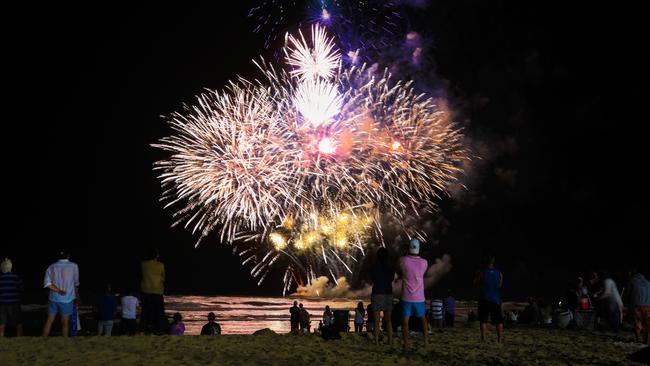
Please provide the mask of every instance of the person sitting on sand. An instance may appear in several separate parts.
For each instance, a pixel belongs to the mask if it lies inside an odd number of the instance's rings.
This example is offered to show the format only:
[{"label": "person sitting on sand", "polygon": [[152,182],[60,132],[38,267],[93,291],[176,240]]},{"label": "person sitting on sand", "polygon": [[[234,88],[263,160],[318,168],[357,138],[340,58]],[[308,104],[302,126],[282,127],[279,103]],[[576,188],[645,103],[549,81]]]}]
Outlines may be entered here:
[{"label": "person sitting on sand", "polygon": [[400,274],[402,281],[402,292],[401,296],[403,344],[404,348],[408,348],[409,326],[409,320],[411,316],[417,317],[422,319],[422,327],[424,338],[424,346],[428,347],[428,335],[425,305],[424,284],[424,277],[428,269],[428,265],[427,261],[419,256],[420,246],[420,241],[414,238],[410,241],[409,246],[408,255],[401,257],[399,263]]},{"label": "person sitting on sand", "polygon": [[21,316],[21,297],[24,287],[20,276],[12,272],[12,263],[10,259],[5,258],[0,265],[0,337],[4,337],[6,325],[15,325],[16,329],[16,336],[22,336],[23,330]]},{"label": "person sitting on sand", "polygon": [[132,290],[130,288],[125,292],[127,296],[123,296],[121,300],[122,313],[121,322],[121,334],[130,335],[135,335],[137,330],[137,321],[136,323],[138,308],[139,310],[139,301],[137,297],[133,296]]},{"label": "person sitting on sand", "polygon": [[299,328],[300,320],[300,309],[298,306],[298,302],[294,301],[292,306],[289,311],[290,311],[290,318],[291,332],[297,332]]},{"label": "person sitting on sand", "polygon": [[503,282],[503,276],[501,272],[495,268],[495,258],[491,256],[487,258],[486,268],[478,272],[474,282],[480,289],[480,294],[478,304],[478,314],[480,325],[480,337],[481,341],[485,341],[485,333],[489,317],[492,321],[496,325],[497,331],[497,340],[500,344],[503,340],[503,324],[504,320],[503,316],[501,294],[501,290]]},{"label": "person sitting on sand", "polygon": [[183,322],[182,321],[182,317],[180,313],[177,312],[173,314],[173,319],[172,323],[170,327],[170,332],[169,334],[173,336],[176,335],[183,335],[185,331],[185,326]]},{"label": "person sitting on sand", "polygon": [[364,307],[363,302],[359,301],[357,307],[355,310],[354,327],[355,325],[355,333],[360,333],[362,332],[365,319],[365,311]]},{"label": "person sitting on sand", "polygon": [[299,320],[300,330],[302,330],[308,333],[310,328],[310,315],[301,302],[299,305]]},{"label": "person sitting on sand", "polygon": [[70,317],[73,312],[74,301],[79,297],[79,272],[78,265],[70,261],[70,253],[68,249],[62,249],[59,254],[59,260],[48,267],[45,274],[44,283],[43,287],[49,289],[48,306],[48,316],[43,328],[42,336],[46,337],[50,335],[51,328],[57,313],[61,315],[61,319],[62,333],[63,337],[68,337],[70,330]]},{"label": "person sitting on sand", "polygon": [[537,303],[531,295],[528,299],[528,304],[521,313],[519,317],[519,324],[529,324],[536,325],[541,322],[541,313]]},{"label": "person sitting on sand", "polygon": [[202,327],[200,335],[211,335],[209,336],[221,335],[221,328],[219,324],[215,322],[216,316],[213,312],[211,312],[207,315],[208,321],[209,322]]},{"label": "person sitting on sand", "polygon": [[103,335],[107,336],[111,336],[112,332],[115,315],[115,313],[117,306],[115,298],[112,293],[110,284],[107,284],[105,288],[105,293],[101,298],[98,305],[98,322],[97,335],[99,336]]},{"label": "person sitting on sand", "polygon": [[[377,250],[376,257],[377,260],[371,270],[371,277],[373,285],[372,289],[371,300],[373,307],[373,319],[375,323],[374,330],[374,334],[375,344],[378,345],[380,328],[379,325],[381,319],[382,328],[388,332],[388,341],[392,346],[393,338],[393,324],[392,320],[393,302],[393,291],[392,286],[395,276],[395,271],[394,266],[390,263],[388,250],[382,247]],[[380,316],[383,311],[383,320]]]},{"label": "person sitting on sand", "polygon": [[328,326],[332,325],[333,321],[333,314],[329,306],[330,305],[326,305],[325,310],[323,314],[323,318],[322,322],[323,326]]}]

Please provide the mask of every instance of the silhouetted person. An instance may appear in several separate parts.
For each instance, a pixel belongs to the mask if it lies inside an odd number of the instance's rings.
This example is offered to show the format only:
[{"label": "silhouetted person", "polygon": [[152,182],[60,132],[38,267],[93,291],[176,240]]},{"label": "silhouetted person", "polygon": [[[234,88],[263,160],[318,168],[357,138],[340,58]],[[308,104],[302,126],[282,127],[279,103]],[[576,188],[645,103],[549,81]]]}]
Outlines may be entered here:
[{"label": "silhouetted person", "polygon": [[169,334],[173,336],[178,335],[183,335],[185,331],[185,326],[183,322],[182,321],[182,317],[180,313],[177,312],[173,314],[173,320],[171,325],[170,326]]},{"label": "silhouetted person", "polygon": [[299,320],[300,330],[307,330],[307,332],[309,332],[310,326],[310,315],[308,311],[304,308],[302,303],[300,303],[299,306]]},{"label": "silhouetted person", "polygon": [[354,327],[355,325],[355,333],[360,333],[362,332],[365,319],[365,310],[363,304],[363,302],[358,302],[357,308],[355,310]]},{"label": "silhouetted person", "polygon": [[650,327],[650,282],[636,269],[626,288],[628,289],[629,309],[634,313],[635,331],[635,338],[637,342],[642,342],[650,345],[649,333]]},{"label": "silhouetted person", "polygon": [[601,313],[606,321],[615,333],[619,330],[622,319],[623,305],[621,297],[615,282],[606,271],[599,276],[602,280],[602,290],[598,298],[598,302],[601,309]]},{"label": "silhouetted person", "polygon": [[292,332],[296,332],[299,328],[300,322],[300,309],[298,306],[298,302],[294,300],[293,305],[289,310],[290,312],[290,320],[291,330]]},{"label": "silhouetted person", "polygon": [[111,336],[114,323],[115,312],[117,307],[116,300],[112,293],[110,284],[107,284],[105,288],[105,293],[100,299],[98,306],[98,320],[97,335],[99,336],[103,335],[107,336]]},{"label": "silhouetted person", "polygon": [[323,315],[322,324],[324,326],[331,326],[333,323],[333,314],[329,306],[330,305],[326,305]]},{"label": "silhouetted person", "polygon": [[65,249],[60,252],[58,261],[49,266],[45,273],[44,282],[44,288],[49,289],[48,308],[48,316],[43,329],[42,336],[49,336],[51,328],[57,313],[61,315],[62,335],[68,337],[70,329],[70,317],[73,312],[74,301],[78,298],[79,292],[79,270],[77,265],[69,260],[70,256],[69,250]]},{"label": "silhouetted person", "polygon": [[0,337],[4,337],[6,325],[16,326],[16,336],[22,336],[23,332],[21,309],[21,297],[24,287],[22,280],[18,275],[12,272],[12,263],[10,259],[6,258],[0,264]]},{"label": "silhouetted person", "polygon": [[424,276],[428,268],[428,262],[419,256],[420,246],[420,241],[417,239],[412,239],[409,244],[409,250],[408,255],[400,258],[400,273],[402,280],[402,292],[401,297],[403,344],[404,348],[408,348],[409,326],[409,320],[411,316],[417,317],[422,319],[422,327],[424,339],[424,347],[428,346],[428,337],[424,289]]},{"label": "silhouetted person", "polygon": [[125,293],[121,300],[122,311],[121,324],[121,333],[125,335],[135,335],[137,331],[137,312],[140,307],[140,303],[137,297],[134,296],[132,291],[129,287]]},{"label": "silhouetted person", "polygon": [[480,331],[481,341],[485,341],[485,332],[489,317],[497,327],[497,338],[498,342],[503,342],[503,314],[502,307],[501,290],[503,282],[503,276],[501,272],[495,268],[495,258],[492,256],[488,258],[485,268],[477,273],[474,284],[479,286],[480,290],[478,305],[478,315],[480,323]]},{"label": "silhouetted person", "polygon": [[521,313],[519,317],[519,323],[524,324],[537,324],[541,323],[541,313],[539,308],[536,302],[532,297],[528,297],[528,304]]},{"label": "silhouetted person", "polygon": [[203,326],[201,330],[201,335],[208,335],[212,336],[221,334],[221,329],[220,325],[216,322],[216,315],[212,312],[210,312],[207,317],[208,319],[208,323]]},{"label": "silhouetted person", "polygon": [[395,276],[395,268],[390,263],[388,250],[382,247],[377,250],[377,260],[371,270],[371,279],[373,284],[371,297],[371,301],[373,305],[374,332],[375,344],[378,344],[379,338],[381,313],[383,313],[383,318],[381,324],[386,323],[384,327],[388,334],[388,341],[392,346],[393,338],[392,314],[393,304],[393,291],[392,286]]},{"label": "silhouetted person", "polygon": [[165,268],[163,263],[159,262],[159,252],[156,248],[150,250],[147,260],[143,261],[141,264],[142,279],[141,284],[141,302],[142,312],[141,319],[143,331],[148,333],[152,332],[159,333],[163,331],[162,324],[166,325],[164,309],[164,296]]},{"label": "silhouetted person", "polygon": [[445,326],[454,328],[456,309],[456,304],[457,300],[454,298],[451,290],[449,290],[447,296],[444,301],[445,317]]}]

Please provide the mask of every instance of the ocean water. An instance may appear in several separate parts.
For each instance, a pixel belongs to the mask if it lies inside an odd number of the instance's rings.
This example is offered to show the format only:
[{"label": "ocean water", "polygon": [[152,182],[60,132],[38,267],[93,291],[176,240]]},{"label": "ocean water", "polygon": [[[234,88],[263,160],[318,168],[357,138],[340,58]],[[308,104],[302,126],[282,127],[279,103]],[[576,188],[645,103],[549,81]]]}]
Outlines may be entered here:
[{"label": "ocean water", "polygon": [[[286,333],[290,331],[290,318],[289,309],[292,305],[294,300],[303,304],[311,316],[312,330],[317,327],[324,311],[325,305],[329,305],[332,310],[346,309],[350,311],[350,321],[353,321],[354,310],[359,300],[364,302],[364,307],[368,305],[368,299],[297,298],[287,297],[242,297],[220,296],[171,296],[165,296],[165,305],[166,313],[171,316],[174,312],[181,312],[187,335],[199,335],[201,328],[207,321],[208,312],[214,312],[224,334],[250,334],[260,329],[269,328],[278,333]],[[459,301],[457,305],[456,317],[458,321],[466,320],[468,311],[475,306],[475,302],[469,302]]]},{"label": "ocean water", "polygon": [[[165,309],[168,315],[178,311],[182,314],[186,329],[186,335],[199,335],[201,328],[207,321],[208,312],[214,312],[224,334],[250,334],[260,329],[269,328],[278,333],[286,333],[290,331],[290,318],[289,309],[293,304],[294,300],[302,304],[311,315],[312,329],[318,326],[318,322],[322,319],[325,306],[329,305],[332,310],[345,309],[353,311],[359,300],[351,299],[294,298],[288,297],[249,297],[203,296],[165,296]],[[367,307],[367,302],[363,303]]]}]

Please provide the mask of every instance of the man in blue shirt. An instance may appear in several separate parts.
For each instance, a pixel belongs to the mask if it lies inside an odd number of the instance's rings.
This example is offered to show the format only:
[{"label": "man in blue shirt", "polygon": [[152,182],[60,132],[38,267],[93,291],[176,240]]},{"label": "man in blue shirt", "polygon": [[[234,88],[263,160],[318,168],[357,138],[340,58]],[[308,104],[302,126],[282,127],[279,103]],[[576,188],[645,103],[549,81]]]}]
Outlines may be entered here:
[{"label": "man in blue shirt", "polygon": [[65,338],[69,336],[69,320],[73,310],[74,301],[78,298],[79,272],[77,264],[70,261],[70,255],[69,250],[65,249],[60,252],[60,259],[48,267],[44,279],[44,288],[49,289],[48,310],[48,316],[44,326],[42,335],[46,337],[50,335],[51,327],[58,312],[61,316],[62,334]]},{"label": "man in blue shirt", "polygon": [[101,298],[98,305],[98,326],[97,335],[99,336],[103,335],[107,336],[111,336],[114,322],[115,312],[117,308],[117,305],[115,297],[112,293],[110,284],[107,284],[106,286],[104,295]]},{"label": "man in blue shirt", "polygon": [[487,262],[487,267],[478,272],[475,281],[475,285],[479,287],[480,291],[478,306],[478,313],[480,324],[481,341],[485,341],[485,331],[489,317],[497,328],[497,339],[500,344],[503,340],[503,315],[502,308],[501,289],[503,282],[503,276],[501,272],[494,267],[495,263],[495,257],[489,256]]},{"label": "man in blue shirt", "polygon": [[16,325],[16,335],[21,336],[23,331],[22,326],[20,305],[21,301],[20,296],[23,290],[23,284],[21,278],[16,274],[12,272],[12,262],[7,257],[0,264],[0,337],[4,336],[6,325]]}]

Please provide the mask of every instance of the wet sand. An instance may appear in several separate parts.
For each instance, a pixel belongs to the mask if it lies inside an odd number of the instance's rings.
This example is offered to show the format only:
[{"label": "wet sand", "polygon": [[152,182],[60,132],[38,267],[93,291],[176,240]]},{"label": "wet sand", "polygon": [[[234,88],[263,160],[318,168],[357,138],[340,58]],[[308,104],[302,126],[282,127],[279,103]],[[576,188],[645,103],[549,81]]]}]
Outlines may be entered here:
[{"label": "wet sand", "polygon": [[500,345],[495,343],[493,329],[490,340],[484,343],[478,342],[478,325],[469,325],[434,333],[430,338],[430,345],[424,349],[421,337],[414,336],[415,342],[410,350],[404,352],[398,339],[393,347],[383,344],[376,348],[367,335],[345,334],[341,340],[326,341],[316,335],[267,334],[263,335],[228,335],[213,337],[190,336],[80,337],[66,339],[59,337],[42,338],[38,337],[8,338],[0,339],[0,362],[3,366],[20,365],[241,365],[435,365],[470,365],[503,364],[508,365],[553,364],[591,365],[595,364],[616,365],[635,364],[626,360],[625,356],[639,348],[630,343],[632,335],[628,333],[581,332],[564,330],[521,328],[511,328],[506,330],[506,344]]}]

